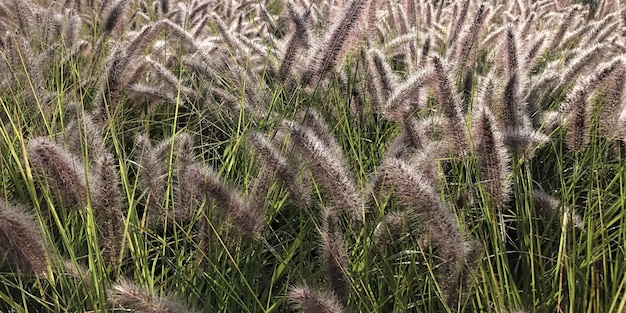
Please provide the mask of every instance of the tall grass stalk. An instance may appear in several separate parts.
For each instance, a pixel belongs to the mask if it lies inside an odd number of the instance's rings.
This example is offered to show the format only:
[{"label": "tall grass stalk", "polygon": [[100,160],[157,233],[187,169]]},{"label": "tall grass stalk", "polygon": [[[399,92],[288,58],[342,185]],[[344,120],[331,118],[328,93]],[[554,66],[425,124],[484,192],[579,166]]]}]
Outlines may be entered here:
[{"label": "tall grass stalk", "polygon": [[625,42],[620,1],[444,1],[404,0],[399,3],[372,0],[336,1],[175,1],[171,0],[63,1],[12,0],[0,5],[0,300],[1,312],[88,312],[134,310],[138,312],[443,312],[622,312],[626,307],[626,213],[624,71]]}]

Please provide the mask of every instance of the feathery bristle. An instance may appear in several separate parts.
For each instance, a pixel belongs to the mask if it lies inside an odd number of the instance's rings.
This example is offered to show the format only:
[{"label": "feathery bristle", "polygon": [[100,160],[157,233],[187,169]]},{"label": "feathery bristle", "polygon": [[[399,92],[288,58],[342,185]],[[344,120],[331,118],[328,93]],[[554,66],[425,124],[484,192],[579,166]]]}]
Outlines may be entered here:
[{"label": "feathery bristle", "polygon": [[323,211],[323,227],[321,233],[321,254],[324,259],[324,266],[326,277],[338,299],[344,303],[348,300],[350,288],[349,283],[349,279],[347,275],[347,268],[349,265],[349,261],[341,229],[339,228],[339,224],[337,216],[335,212],[332,208],[325,208]]},{"label": "feathery bristle", "polygon": [[219,209],[230,219],[231,224],[241,230],[243,237],[257,239],[261,238],[264,225],[263,213],[257,208],[251,208],[240,194],[234,189],[221,180],[212,168],[198,164],[193,164],[189,169],[189,176],[191,181],[196,185],[199,190],[205,194],[208,199],[214,200]]},{"label": "feathery bristle", "polygon": [[506,204],[510,197],[511,193],[511,186],[508,178],[509,172],[509,156],[504,145],[504,138],[497,125],[497,121],[485,103],[475,106],[472,115],[474,119],[472,123],[473,133],[473,138],[475,142],[476,153],[478,157],[483,183],[487,192],[491,199],[497,206],[502,207]]},{"label": "feathery bristle", "polygon": [[609,137],[616,135],[615,122],[616,124],[618,116],[616,113],[622,109],[625,97],[624,95],[626,84],[626,69],[622,69],[615,72],[599,90],[603,97],[603,101],[597,104],[599,107],[599,114],[598,119],[603,122],[599,126],[602,135]]},{"label": "feathery bristle", "polygon": [[472,59],[471,54],[472,50],[475,49],[477,39],[480,31],[483,25],[488,14],[488,5],[483,3],[479,5],[479,6],[474,16],[474,19],[471,25],[467,30],[466,34],[462,40],[459,45],[460,47],[457,54],[455,59],[459,67],[463,67],[467,61]]},{"label": "feathery bristle", "polygon": [[84,170],[85,168],[83,162],[63,148],[44,137],[39,137],[30,140],[28,143],[28,151],[30,163],[36,172],[59,193],[61,199],[66,206],[81,209],[85,208],[87,204],[87,176]]},{"label": "feathery bristle", "polygon": [[568,222],[573,222],[573,226],[577,228],[582,229],[584,226],[582,219],[579,215],[570,208],[565,208],[561,205],[560,201],[546,192],[542,190],[537,188],[533,188],[532,193],[534,202],[546,213],[557,214],[559,218],[559,222],[563,222],[566,226]]},{"label": "feathery bristle", "polygon": [[335,67],[346,52],[351,41],[358,36],[356,31],[364,17],[368,2],[367,0],[352,0],[345,3],[342,11],[333,22],[328,31],[324,39],[320,42],[315,50],[312,54],[312,58],[308,72],[310,76],[310,82],[314,85],[323,77]]},{"label": "feathery bristle", "polygon": [[307,108],[304,113],[304,116],[300,120],[302,121],[302,125],[311,129],[314,133],[317,136],[321,139],[324,145],[328,148],[330,153],[335,155],[339,155],[343,154],[343,150],[339,145],[320,112],[312,108]]},{"label": "feathery bristle", "polygon": [[122,26],[126,12],[129,6],[128,0],[120,0],[110,8],[104,20],[103,29],[105,33],[111,33],[118,30]]},{"label": "feathery bristle", "polygon": [[138,164],[140,183],[147,191],[146,200],[146,210],[144,214],[146,217],[148,227],[151,228],[161,224],[163,221],[162,217],[165,213],[165,209],[163,205],[165,202],[165,197],[167,170],[162,163],[162,160],[153,147],[147,136],[141,135],[137,137],[135,144],[139,152],[136,161]]},{"label": "feathery bristle", "polygon": [[521,130],[515,130],[505,133],[505,144],[510,150],[514,152],[519,156],[525,155],[527,158],[532,157],[534,151],[550,140],[551,139],[541,132],[529,129]]},{"label": "feathery bristle", "polygon": [[379,50],[374,48],[369,50],[367,54],[368,63],[368,71],[372,78],[372,85],[376,96],[375,100],[380,108],[384,106],[389,95],[397,84],[397,78],[394,73],[382,52]]},{"label": "feathery bristle", "polygon": [[534,66],[535,63],[543,53],[546,46],[546,38],[549,34],[545,31],[538,34],[534,35],[533,41],[530,44],[527,49],[525,63],[528,65]]},{"label": "feathery bristle", "polygon": [[383,109],[383,115],[389,119],[399,122],[402,122],[409,111],[419,106],[422,99],[420,97],[420,89],[425,86],[428,81],[428,79],[432,73],[430,69],[424,69],[410,75],[404,82],[389,87],[393,87],[390,97],[385,97],[387,100]]},{"label": "feathery bristle", "polygon": [[221,17],[215,13],[211,14],[212,19],[215,23],[220,34],[222,39],[226,45],[229,51],[229,53],[237,57],[244,56],[248,54],[247,50],[241,41],[234,35],[233,31],[228,28]]},{"label": "feathery bristle", "polygon": [[516,74],[520,75],[518,72],[525,67],[523,60],[519,55],[523,55],[521,50],[523,46],[520,41],[518,32],[516,24],[508,24],[506,27],[505,38],[504,38],[501,50],[501,60],[503,69],[506,76],[510,77]]},{"label": "feathery bristle", "polygon": [[526,101],[521,97],[520,73],[514,72],[508,79],[504,89],[501,114],[502,114],[502,125],[507,133],[509,132],[522,131],[532,128],[528,115]]},{"label": "feathery bristle", "polygon": [[157,296],[152,294],[147,290],[137,285],[126,279],[121,279],[108,289],[107,295],[107,299],[111,306],[115,308],[131,310],[146,313],[167,313],[190,312],[195,312],[194,310],[190,310],[187,306],[168,296]]},{"label": "feathery bristle", "polygon": [[35,19],[33,11],[31,7],[31,2],[27,1],[19,0],[12,0],[12,1],[15,17],[18,23],[19,28],[18,29],[28,35],[31,30],[36,28],[30,26],[34,24]]},{"label": "feathery bristle", "polygon": [[344,309],[334,294],[327,292],[317,292],[307,286],[294,286],[289,289],[287,296],[288,301],[294,310],[304,313],[343,313]]},{"label": "feathery bristle", "polygon": [[568,96],[566,104],[570,111],[567,120],[567,126],[568,130],[566,143],[569,149],[577,153],[581,152],[589,143],[589,130],[591,119],[591,114],[587,99],[589,85],[582,83],[575,87],[573,91]]},{"label": "feathery bristle", "polygon": [[559,45],[565,34],[567,30],[573,22],[575,18],[577,12],[580,8],[577,6],[572,6],[568,13],[564,14],[564,18],[563,16],[559,28],[552,38],[549,48],[551,50],[555,49]]},{"label": "feathery bristle", "polygon": [[451,305],[457,301],[461,273],[469,252],[466,246],[466,242],[462,235],[454,214],[451,209],[440,202],[433,188],[426,185],[426,181],[403,161],[396,159],[386,159],[383,166],[385,173],[387,188],[392,188],[402,204],[414,210],[418,215],[422,215],[428,224],[430,237],[439,254],[445,261],[440,270],[441,287],[447,302]]},{"label": "feathery bristle", "polygon": [[471,0],[465,0],[459,10],[458,15],[450,22],[455,24],[451,31],[448,41],[448,45],[453,48],[459,35],[465,23]]},{"label": "feathery bristle", "polygon": [[297,58],[302,47],[302,38],[297,34],[295,33],[290,36],[288,40],[284,45],[282,50],[281,57],[278,62],[279,63],[279,67],[277,71],[276,76],[279,81],[286,82],[292,77],[295,64],[297,62]]},{"label": "feathery bristle", "polygon": [[121,186],[120,185],[120,178],[117,172],[114,162],[113,155],[109,153],[105,153],[96,157],[94,162],[92,178],[90,182],[90,193],[99,231],[99,245],[103,258],[106,263],[115,267],[119,264],[122,252],[121,248],[124,240],[124,217]]},{"label": "feathery bristle", "polygon": [[[311,202],[309,194],[298,180],[297,175],[297,169],[292,166],[288,161],[274,145],[273,143],[264,136],[258,133],[254,133],[250,138],[251,143],[259,155],[262,166],[262,171],[272,175],[276,175],[287,187],[289,191],[301,208],[310,208]],[[250,203],[253,205],[260,204],[267,194],[268,183],[265,179],[255,183],[251,193]]]},{"label": "feathery bristle", "polygon": [[450,77],[448,64],[440,57],[435,56],[433,60],[434,69],[433,74],[434,74],[436,95],[440,106],[446,119],[447,131],[449,135],[451,147],[455,153],[462,156],[466,154],[468,150],[467,133],[466,123],[462,115],[459,97],[454,88],[453,81]]},{"label": "feathery bristle", "polygon": [[331,153],[334,149],[325,144],[323,140],[311,129],[300,125],[294,122],[285,120],[282,124],[292,134],[291,138],[299,148],[303,151],[312,170],[313,176],[320,182],[324,184],[336,204],[349,214],[355,222],[363,220],[364,212],[361,196],[348,169],[346,162],[342,155]]},{"label": "feathery bristle", "polygon": [[85,113],[77,112],[78,118],[68,123],[62,136],[69,150],[76,155],[80,155],[97,156],[105,153],[104,148],[104,143],[99,128],[89,113]]},{"label": "feathery bristle", "polygon": [[33,217],[22,208],[18,206],[8,204],[0,200],[0,259],[7,258],[11,265],[16,267],[20,272],[28,274],[41,275],[45,274],[49,266],[48,262],[47,253],[42,238],[41,232]]},{"label": "feathery bristle", "polygon": [[440,141],[434,141],[430,142],[417,152],[417,153],[407,160],[407,164],[412,168],[416,170],[426,182],[432,184],[432,186],[439,186],[440,184],[441,176],[439,172],[439,160],[447,158],[448,150],[447,145]]},{"label": "feathery bristle", "polygon": [[419,65],[422,67],[426,66],[428,62],[429,55],[431,47],[431,42],[432,38],[430,34],[426,34],[424,39],[422,43],[421,50],[419,58]]},{"label": "feathery bristle", "polygon": [[176,221],[187,221],[191,220],[197,209],[201,206],[202,198],[201,192],[189,177],[189,169],[195,162],[194,145],[192,137],[187,133],[179,133],[171,138],[173,148],[172,152],[175,158],[174,163],[174,207],[176,208],[174,215]]},{"label": "feathery bristle", "polygon": [[393,242],[396,238],[408,232],[408,226],[415,217],[411,213],[410,211],[404,210],[405,211],[391,212],[386,214],[384,220],[377,225],[373,235],[373,239],[374,245],[378,251],[380,253],[384,252]]},{"label": "feathery bristle", "polygon": [[576,57],[570,63],[566,69],[564,70],[560,80],[560,85],[564,85],[573,82],[580,73],[586,68],[593,67],[599,63],[604,55],[607,47],[603,44],[597,44],[589,47],[590,48],[585,49],[578,53]]}]

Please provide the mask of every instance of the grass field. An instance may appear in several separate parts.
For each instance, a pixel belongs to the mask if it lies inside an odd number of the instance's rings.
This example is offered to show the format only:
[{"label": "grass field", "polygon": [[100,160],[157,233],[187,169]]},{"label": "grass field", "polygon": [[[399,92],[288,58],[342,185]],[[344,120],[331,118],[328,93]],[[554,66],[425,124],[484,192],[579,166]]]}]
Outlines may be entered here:
[{"label": "grass field", "polygon": [[349,0],[116,0],[0,0],[0,271],[0,312],[329,312],[626,312],[626,138],[626,45],[622,4],[617,0],[596,1],[532,0]]}]

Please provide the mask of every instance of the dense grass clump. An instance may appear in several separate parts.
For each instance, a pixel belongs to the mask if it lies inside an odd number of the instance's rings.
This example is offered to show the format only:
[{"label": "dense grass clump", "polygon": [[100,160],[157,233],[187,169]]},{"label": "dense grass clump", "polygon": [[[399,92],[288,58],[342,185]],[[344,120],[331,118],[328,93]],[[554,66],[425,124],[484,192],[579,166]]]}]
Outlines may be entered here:
[{"label": "dense grass clump", "polygon": [[340,1],[275,0],[251,1],[148,0],[88,1],[8,0],[0,3],[0,286],[0,312],[89,312],[112,311],[159,312],[623,312],[626,308],[626,161],[626,57],[622,4],[616,0],[596,1],[543,0],[487,1],[364,0]]}]

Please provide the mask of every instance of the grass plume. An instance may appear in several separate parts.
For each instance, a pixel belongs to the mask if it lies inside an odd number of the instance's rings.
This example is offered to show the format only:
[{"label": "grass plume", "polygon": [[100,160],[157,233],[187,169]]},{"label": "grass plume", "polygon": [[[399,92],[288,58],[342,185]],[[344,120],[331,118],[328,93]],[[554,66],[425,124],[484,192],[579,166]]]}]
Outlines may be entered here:
[{"label": "grass plume", "polygon": [[39,226],[37,225],[33,216],[28,213],[20,206],[12,205],[2,201],[0,204],[0,247],[2,250],[2,257],[8,259],[11,265],[16,267],[20,272],[35,275],[44,275],[49,267],[49,259]]}]

